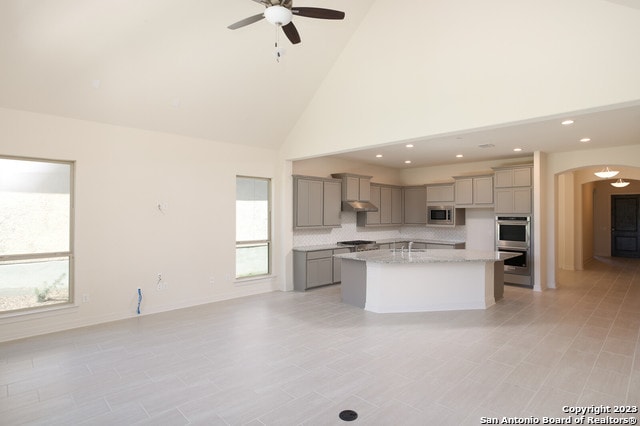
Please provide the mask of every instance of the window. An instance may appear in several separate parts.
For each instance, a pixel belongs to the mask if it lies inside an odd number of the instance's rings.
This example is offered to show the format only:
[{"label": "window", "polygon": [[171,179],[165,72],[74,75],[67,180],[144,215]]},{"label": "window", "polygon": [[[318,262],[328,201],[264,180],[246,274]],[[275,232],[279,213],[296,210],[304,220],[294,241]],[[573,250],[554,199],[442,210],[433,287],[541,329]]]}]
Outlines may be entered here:
[{"label": "window", "polygon": [[236,181],[236,278],[245,278],[270,274],[271,233],[270,214],[271,210],[270,201],[270,179],[237,176]]},{"label": "window", "polygon": [[73,163],[66,162],[43,161],[0,157],[0,313],[34,310],[41,307],[72,302],[71,292],[72,286],[72,201]]}]

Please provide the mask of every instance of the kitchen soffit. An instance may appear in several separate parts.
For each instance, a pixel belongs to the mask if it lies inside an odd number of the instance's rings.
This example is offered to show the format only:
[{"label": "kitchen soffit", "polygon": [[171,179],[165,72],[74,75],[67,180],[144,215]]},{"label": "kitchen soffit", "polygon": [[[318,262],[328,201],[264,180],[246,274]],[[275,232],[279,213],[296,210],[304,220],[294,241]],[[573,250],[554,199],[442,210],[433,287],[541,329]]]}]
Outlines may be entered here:
[{"label": "kitchen soffit", "polygon": [[[347,159],[387,167],[401,169],[501,159],[520,158],[532,155],[536,151],[552,153],[603,148],[616,146],[633,145],[640,143],[640,100],[638,102],[615,106],[595,111],[581,112],[484,129],[478,129],[423,139],[415,139],[408,141],[400,141],[371,148],[331,155],[328,157]],[[572,125],[564,126],[560,123],[569,117],[574,121]],[[455,158],[459,154],[463,154],[462,158]],[[522,148],[517,153],[514,148]],[[412,148],[406,146],[410,141]],[[589,141],[581,142],[586,137]],[[405,164],[408,159],[411,163]]]}]

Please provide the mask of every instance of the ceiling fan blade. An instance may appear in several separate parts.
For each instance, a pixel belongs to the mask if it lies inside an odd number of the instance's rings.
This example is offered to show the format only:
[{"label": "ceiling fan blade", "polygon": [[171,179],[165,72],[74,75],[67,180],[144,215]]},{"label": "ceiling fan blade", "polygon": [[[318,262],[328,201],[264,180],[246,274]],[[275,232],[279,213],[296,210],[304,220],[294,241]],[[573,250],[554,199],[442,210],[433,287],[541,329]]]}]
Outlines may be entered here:
[{"label": "ceiling fan blade", "polygon": [[248,25],[256,22],[262,19],[264,19],[264,14],[258,14],[241,20],[235,23],[228,26],[228,28],[234,30]]},{"label": "ceiling fan blade", "polygon": [[306,17],[324,19],[333,19],[337,20],[344,19],[346,13],[340,11],[329,9],[310,7],[292,7],[291,10],[292,14],[295,15]]},{"label": "ceiling fan blade", "polygon": [[294,22],[290,22],[290,23],[284,26],[282,26],[282,29],[285,34],[292,44],[297,44],[301,42],[300,36],[296,28],[293,23]]}]

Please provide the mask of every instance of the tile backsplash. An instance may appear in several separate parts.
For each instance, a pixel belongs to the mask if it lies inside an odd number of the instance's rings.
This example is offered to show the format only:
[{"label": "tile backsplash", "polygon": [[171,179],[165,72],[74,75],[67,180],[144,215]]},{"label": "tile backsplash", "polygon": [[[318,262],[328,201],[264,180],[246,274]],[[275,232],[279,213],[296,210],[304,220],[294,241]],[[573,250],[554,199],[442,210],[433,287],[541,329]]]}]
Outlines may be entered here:
[{"label": "tile backsplash", "polygon": [[372,240],[376,241],[395,238],[402,239],[427,239],[453,241],[466,241],[466,230],[465,226],[457,226],[454,228],[438,228],[422,226],[380,227],[357,227],[356,222],[357,212],[341,212],[342,227],[338,228],[322,229],[294,230],[293,235],[293,243],[294,247],[329,244],[333,244],[339,241],[352,240]]}]

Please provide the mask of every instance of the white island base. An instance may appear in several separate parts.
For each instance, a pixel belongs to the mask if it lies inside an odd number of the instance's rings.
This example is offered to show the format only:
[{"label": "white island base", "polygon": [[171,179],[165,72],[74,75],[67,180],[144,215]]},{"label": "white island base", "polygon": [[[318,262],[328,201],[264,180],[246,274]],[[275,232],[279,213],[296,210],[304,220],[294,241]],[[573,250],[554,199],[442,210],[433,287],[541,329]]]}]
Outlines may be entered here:
[{"label": "white island base", "polygon": [[[342,280],[341,289],[343,302],[357,306],[369,311],[380,313],[392,313],[478,309],[485,309],[495,304],[495,300],[502,298],[504,264],[501,258],[460,261],[440,261],[433,259],[415,262],[409,261],[389,262],[367,261],[363,259],[348,258],[351,255],[341,255]],[[413,258],[424,257],[424,252]]]}]

